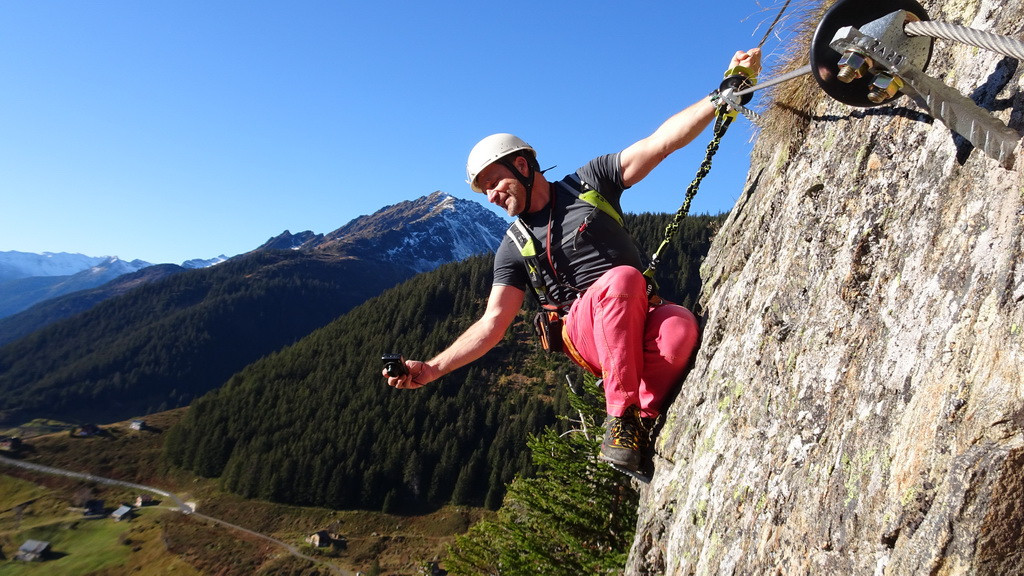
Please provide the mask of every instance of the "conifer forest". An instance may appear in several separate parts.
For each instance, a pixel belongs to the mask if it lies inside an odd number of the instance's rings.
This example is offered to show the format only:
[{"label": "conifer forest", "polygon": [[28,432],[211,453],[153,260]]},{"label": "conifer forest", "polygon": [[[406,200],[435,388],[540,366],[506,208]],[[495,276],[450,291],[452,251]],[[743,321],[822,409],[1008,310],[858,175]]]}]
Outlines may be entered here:
[{"label": "conifer forest", "polygon": [[[499,346],[477,362],[418,390],[393,390],[381,378],[381,353],[399,352],[410,358],[427,358],[438,352],[475,320],[483,310],[490,285],[492,256],[479,256],[420,275],[359,306],[301,340],[246,367],[217,389],[194,401],[184,422],[169,432],[165,449],[172,462],[207,477],[217,477],[224,489],[246,496],[294,504],[413,513],[450,503],[499,507],[512,480],[532,476],[537,470],[525,443],[548,429],[558,432],[569,426],[565,418],[570,412],[565,376],[579,380],[583,373],[562,356],[545,354],[535,343],[529,320],[533,313],[530,302]],[[721,217],[698,216],[684,219],[657,272],[663,296],[694,309],[699,289],[699,266]],[[644,214],[627,216],[627,225],[643,247],[658,246],[671,216]]]}]

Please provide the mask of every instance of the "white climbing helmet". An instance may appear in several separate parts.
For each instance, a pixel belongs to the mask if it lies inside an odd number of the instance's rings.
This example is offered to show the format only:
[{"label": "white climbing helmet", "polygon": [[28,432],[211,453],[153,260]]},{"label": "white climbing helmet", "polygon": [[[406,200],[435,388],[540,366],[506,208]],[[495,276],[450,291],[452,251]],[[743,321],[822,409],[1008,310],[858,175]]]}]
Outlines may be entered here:
[{"label": "white climbing helmet", "polygon": [[535,156],[536,152],[531,146],[518,137],[507,133],[499,133],[485,137],[474,146],[468,157],[466,168],[467,182],[474,191],[480,193],[484,192],[478,185],[476,181],[478,174],[495,161],[510,154],[522,150],[527,150]]}]

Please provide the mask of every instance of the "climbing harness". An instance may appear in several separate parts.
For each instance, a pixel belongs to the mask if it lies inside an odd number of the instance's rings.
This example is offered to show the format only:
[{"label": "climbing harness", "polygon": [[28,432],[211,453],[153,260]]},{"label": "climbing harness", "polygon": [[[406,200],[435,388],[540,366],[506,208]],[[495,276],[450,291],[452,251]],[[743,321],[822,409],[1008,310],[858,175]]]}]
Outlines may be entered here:
[{"label": "climbing harness", "polygon": [[519,251],[525,263],[532,290],[541,308],[534,318],[534,328],[543,349],[547,351],[555,352],[562,351],[562,334],[561,307],[552,301],[541,271],[543,265],[540,259],[537,240],[533,236],[529,229],[521,219],[517,218],[505,232]]},{"label": "climbing harness", "polygon": [[[541,256],[540,244],[520,217],[505,231],[524,260],[532,291],[542,309],[534,317],[534,328],[544,350],[555,352],[563,351],[580,360],[579,354],[562,334],[563,323],[562,318],[567,311],[568,305],[553,300],[542,273],[545,264]],[[620,226],[624,225],[623,218],[610,202],[592,187],[581,180],[577,174],[571,174],[563,179],[562,183],[582,201],[592,206],[592,210],[576,230],[573,242],[574,248],[578,246],[579,239],[586,233],[588,228],[601,213],[609,216]],[[552,193],[549,208],[548,237],[545,243],[545,254],[549,272],[556,283],[572,291],[583,292],[576,287],[561,281],[551,254],[551,238],[556,194]]]}]

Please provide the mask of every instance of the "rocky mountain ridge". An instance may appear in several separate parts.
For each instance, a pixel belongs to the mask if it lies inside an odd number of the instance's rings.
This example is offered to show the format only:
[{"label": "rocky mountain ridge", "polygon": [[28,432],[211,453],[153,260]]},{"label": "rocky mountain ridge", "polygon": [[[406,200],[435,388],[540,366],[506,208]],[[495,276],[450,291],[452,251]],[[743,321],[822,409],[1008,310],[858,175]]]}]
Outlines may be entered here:
[{"label": "rocky mountain ridge", "polygon": [[294,234],[287,230],[280,235],[270,239],[256,250],[293,250],[354,257],[371,254],[376,258],[412,267],[416,272],[425,272],[447,262],[457,261],[496,248],[509,224],[479,203],[456,198],[444,192],[437,191],[429,195],[385,207],[372,214],[358,217],[327,235],[306,231]]},{"label": "rocky mountain ridge", "polygon": [[117,277],[135,272],[150,266],[150,263],[139,260],[128,262],[115,257],[90,257],[79,254],[37,254],[5,252],[5,271],[9,280],[0,281],[0,319],[25,310],[39,302],[103,285]]},{"label": "rocky mountain ridge", "polygon": [[[705,328],[702,347],[657,441],[657,470],[650,485],[642,489],[640,519],[626,574],[1024,574],[1024,512],[1019,503],[1024,497],[1024,270],[1024,205],[1020,153],[1015,167],[1007,170],[905,98],[883,107],[857,110],[826,97],[807,77],[780,87],[754,150],[746,188],[717,237],[702,269]],[[956,43],[936,42],[928,71],[990,110],[1019,134],[1024,126],[1023,80],[1016,60]],[[970,0],[956,3],[923,2],[932,19],[959,23],[1018,38],[1024,28],[1024,3]]]},{"label": "rocky mountain ridge", "polygon": [[[393,262],[416,272],[430,270],[443,263],[461,260],[469,256],[490,251],[496,247],[507,225],[501,218],[475,202],[459,200],[441,191],[385,208],[371,215],[358,217],[328,236],[308,231],[292,234],[288,229],[249,253],[274,250],[291,250],[310,253],[316,251],[329,257],[368,258]],[[0,269],[22,277],[5,283],[0,281],[0,346],[48,323],[84,310],[107,298],[124,293],[126,287],[161,279],[176,270],[205,268],[229,260],[226,256],[185,261],[181,267],[169,264],[156,266],[140,261],[125,263],[114,257],[93,258],[79,254],[59,254],[0,253],[0,265],[8,266]],[[147,273],[136,272],[151,267],[155,268]],[[49,273],[45,278],[31,275]]]},{"label": "rocky mountain ridge", "polygon": [[325,236],[314,248],[319,251],[348,254],[373,250],[378,257],[394,262],[412,265],[417,272],[429,271],[444,262],[455,261],[480,253],[480,246],[497,247],[509,224],[477,202],[459,199],[438,190],[429,196],[385,207],[372,215],[356,219],[334,232]]}]

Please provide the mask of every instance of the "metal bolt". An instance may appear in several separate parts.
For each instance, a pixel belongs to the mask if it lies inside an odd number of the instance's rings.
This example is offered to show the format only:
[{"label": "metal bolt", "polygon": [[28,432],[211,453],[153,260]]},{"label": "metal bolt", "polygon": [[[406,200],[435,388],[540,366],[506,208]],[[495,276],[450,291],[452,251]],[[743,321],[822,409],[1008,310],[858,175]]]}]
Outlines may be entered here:
[{"label": "metal bolt", "polygon": [[874,80],[867,96],[868,100],[876,104],[879,104],[894,97],[902,88],[905,83],[898,77],[885,72],[877,74]]},{"label": "metal bolt", "polygon": [[838,79],[845,83],[849,83],[867,73],[871,65],[870,60],[862,53],[852,50],[848,50],[843,55],[838,62],[839,68]]}]

